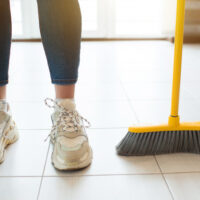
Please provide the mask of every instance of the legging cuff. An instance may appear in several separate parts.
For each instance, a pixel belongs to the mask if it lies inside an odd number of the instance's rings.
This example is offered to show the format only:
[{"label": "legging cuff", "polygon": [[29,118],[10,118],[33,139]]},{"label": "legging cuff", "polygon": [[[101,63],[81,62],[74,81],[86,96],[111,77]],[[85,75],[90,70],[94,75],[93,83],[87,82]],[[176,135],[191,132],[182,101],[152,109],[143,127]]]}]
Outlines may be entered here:
[{"label": "legging cuff", "polygon": [[4,85],[8,84],[8,80],[3,80],[1,81],[0,82],[0,86],[6,86]]},{"label": "legging cuff", "polygon": [[63,85],[67,85],[74,84],[79,80],[77,79],[53,79],[51,80],[52,84]]}]

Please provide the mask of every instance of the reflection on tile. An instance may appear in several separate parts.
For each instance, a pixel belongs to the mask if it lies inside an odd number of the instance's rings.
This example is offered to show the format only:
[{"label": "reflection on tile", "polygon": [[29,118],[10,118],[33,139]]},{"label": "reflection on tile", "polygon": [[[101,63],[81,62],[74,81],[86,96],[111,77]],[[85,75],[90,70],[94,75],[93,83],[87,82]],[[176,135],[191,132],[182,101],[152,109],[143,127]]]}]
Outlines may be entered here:
[{"label": "reflection on tile", "polygon": [[164,155],[160,155],[156,156],[158,162],[160,166],[163,173],[184,172],[200,172],[200,155],[196,154],[176,153],[177,154]]},{"label": "reflection on tile", "polygon": [[173,195],[175,200],[189,200],[187,199],[194,200],[199,200],[200,194],[200,189],[199,191],[200,185],[200,173],[185,173],[183,174],[166,174],[164,175],[166,180]]},{"label": "reflection on tile", "polygon": [[123,82],[137,82],[138,84],[146,82],[166,82],[171,83],[172,79],[172,74],[170,72],[162,71],[164,70],[150,71],[140,70],[134,71],[128,70],[124,71],[122,68],[122,71],[118,72],[120,73],[120,78],[122,81]]},{"label": "reflection on tile", "polygon": [[[142,100],[138,101],[131,101],[133,109],[134,109],[140,122],[152,124],[168,123],[168,116],[170,115],[171,105],[170,101],[162,100]],[[190,99],[182,99],[180,102],[179,110],[180,114],[180,117],[181,121],[199,121],[200,117],[200,112],[195,112],[200,109],[200,105],[196,100]]]},{"label": "reflection on tile", "polygon": [[20,131],[20,137],[18,141],[7,148],[7,151],[5,155],[5,160],[0,166],[0,176],[42,176],[42,174],[44,166],[48,148],[48,143],[46,142],[45,144],[44,140],[48,134],[47,131],[41,133],[37,133],[41,131],[36,131],[29,133],[29,131],[22,131],[22,134]]},{"label": "reflection on tile", "polygon": [[84,99],[93,100],[98,100],[96,101],[103,100],[126,100],[127,98],[123,89],[119,81],[115,83],[111,83],[91,84],[77,84],[76,89],[75,97],[76,101],[80,101]]},{"label": "reflection on tile", "polygon": [[130,125],[133,122],[137,121],[135,116],[128,102],[127,101],[123,101],[119,100],[121,101],[77,101],[77,108],[81,115],[85,116],[91,123],[92,124],[92,128],[117,128],[126,127]]},{"label": "reflection on tile", "polygon": [[172,199],[164,181],[161,175],[139,175],[129,176],[125,175],[119,176],[104,176],[74,177],[45,177],[42,184],[39,200],[47,199],[52,200],[56,199],[63,200],[67,198],[71,200],[77,200],[81,199],[88,200],[93,200],[112,199],[119,200],[124,199],[129,200],[133,199],[148,200],[152,199],[153,200],[170,200]]},{"label": "reflection on tile", "polygon": [[[123,85],[128,96],[130,100],[166,100],[171,101],[172,85],[171,83],[160,82],[156,82],[142,83],[138,84],[137,82],[135,82],[130,83],[123,83]],[[187,91],[182,88],[180,96],[180,99],[194,99]]]},{"label": "reflection on tile", "polygon": [[[8,97],[13,115],[20,130],[20,140],[8,148],[5,162],[0,167],[0,199],[7,200],[36,199],[45,162],[45,157],[48,156],[40,197],[41,200],[70,199],[84,200],[113,199],[118,200],[125,199],[172,200],[171,196],[158,168],[155,158],[151,156],[141,157],[126,157],[118,156],[115,151],[115,146],[127,132],[127,126],[138,123],[167,123],[170,112],[170,105],[173,64],[173,52],[174,44],[166,41],[125,41],[121,42],[82,42],[81,59],[79,70],[79,77],[76,89],[76,100],[78,111],[92,123],[92,129],[88,130],[89,137],[94,153],[94,159],[92,164],[89,168],[75,172],[58,172],[52,166],[50,160],[51,148],[47,155],[48,143],[43,142],[44,138],[48,135],[51,124],[50,114],[54,111],[44,106],[43,98],[54,97],[54,88],[51,82],[48,66],[44,51],[41,43],[13,43],[10,62]],[[186,44],[183,49],[180,108],[181,121],[200,121],[199,85],[200,45]],[[199,199],[199,194],[200,177],[199,173],[164,174],[175,200],[194,200]],[[155,156],[163,172],[167,173],[180,172],[199,172],[200,161],[199,155],[189,154],[175,154],[171,155]],[[30,176],[28,177],[10,177],[12,176]],[[131,101],[131,106],[128,101],[127,96]]]},{"label": "reflection on tile", "polygon": [[[7,97],[9,101],[38,101],[43,102],[45,98],[50,97],[50,98],[54,98],[55,94],[54,93],[54,89],[52,85],[50,84],[40,84],[42,85],[34,84],[9,84],[8,87]],[[40,89],[37,88],[39,87]]]},{"label": "reflection on tile", "polygon": [[93,161],[90,167],[80,171],[72,172],[60,172],[57,170],[55,170],[51,163],[51,156],[52,148],[50,148],[46,167],[45,172],[45,176],[59,176],[82,175],[103,175],[108,174],[106,175],[113,174],[131,174],[160,173],[159,169],[157,165],[153,156],[137,157],[133,157],[117,156],[115,148],[116,146],[125,135],[127,133],[127,129],[98,129],[100,130],[94,129],[89,129],[88,133],[90,141],[93,151]]},{"label": "reflection on tile", "polygon": [[10,101],[11,109],[13,116],[13,117],[16,122],[19,129],[50,129],[51,127],[51,120],[50,116],[53,110],[49,108],[46,106],[45,105],[44,101],[40,100],[41,101],[12,101],[14,100]]},{"label": "reflection on tile", "polygon": [[3,200],[20,200],[25,199],[32,200],[36,200],[39,189],[41,177],[0,177],[0,198]]},{"label": "reflection on tile", "polygon": [[171,96],[171,84],[167,83],[143,83],[139,84],[135,83],[125,83],[123,84],[127,94],[131,100],[147,100],[145,99],[152,100],[156,100],[169,99]]}]

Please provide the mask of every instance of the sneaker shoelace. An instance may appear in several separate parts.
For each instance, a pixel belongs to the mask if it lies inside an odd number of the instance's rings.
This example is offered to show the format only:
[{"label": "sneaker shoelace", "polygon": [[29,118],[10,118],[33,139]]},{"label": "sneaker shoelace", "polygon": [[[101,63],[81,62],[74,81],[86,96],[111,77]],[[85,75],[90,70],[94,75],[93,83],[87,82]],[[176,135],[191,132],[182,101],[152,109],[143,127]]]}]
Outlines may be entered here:
[{"label": "sneaker shoelace", "polygon": [[[64,107],[61,105],[60,105],[54,100],[50,98],[46,98],[45,100],[45,104],[50,108],[59,109],[59,113],[57,118],[55,122],[52,126],[52,128],[51,132],[47,137],[45,140],[46,141],[51,135],[53,132],[53,140],[55,140],[55,139],[58,135],[57,136],[55,135],[57,127],[61,127],[62,131],[65,132],[77,132],[82,128],[89,128],[91,125],[89,121],[82,116],[75,110],[69,110]],[[59,134],[59,136],[65,136],[65,134]],[[84,125],[84,122],[88,123],[86,124],[88,125]],[[81,125],[81,121],[83,122]]]},{"label": "sneaker shoelace", "polygon": [[5,127],[4,126],[0,126],[0,139],[4,138],[5,139],[11,139],[11,137],[10,136],[5,134],[4,129],[5,131]]},{"label": "sneaker shoelace", "polygon": [[0,139],[3,137],[7,137],[5,136],[7,135],[3,134],[4,130],[4,127],[1,123],[0,125]]},{"label": "sneaker shoelace", "polygon": [[[8,120],[5,124],[0,124],[0,140],[1,138],[10,139],[10,137],[8,134],[7,136],[5,132],[4,132],[6,128],[6,123],[8,123],[9,119]],[[1,104],[5,104],[5,102],[1,103],[3,102],[0,102],[0,108],[4,105]],[[4,111],[0,109],[0,113],[1,112],[5,112]]]}]

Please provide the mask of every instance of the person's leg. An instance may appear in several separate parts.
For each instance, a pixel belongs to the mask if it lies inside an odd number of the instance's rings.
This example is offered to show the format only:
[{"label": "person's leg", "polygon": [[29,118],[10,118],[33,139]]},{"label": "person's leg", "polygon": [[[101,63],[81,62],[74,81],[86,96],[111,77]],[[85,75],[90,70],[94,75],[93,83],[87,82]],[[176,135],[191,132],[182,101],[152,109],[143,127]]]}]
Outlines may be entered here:
[{"label": "person's leg", "polygon": [[[38,0],[38,4],[40,27],[43,43],[48,62],[52,83],[55,84],[56,96],[56,101],[51,99],[51,104],[48,104],[48,99],[45,101],[48,106],[56,108],[51,116],[53,126],[51,132],[51,140],[54,145],[53,152],[51,157],[53,165],[58,169],[63,170],[79,169],[88,166],[92,160],[92,151],[88,141],[88,138],[85,131],[84,121],[89,122],[79,114],[76,109],[74,98],[75,83],[77,82],[80,53],[81,27],[81,15],[78,0]],[[52,106],[52,101],[55,104]]]},{"label": "person's leg", "polygon": [[80,55],[81,26],[81,14],[79,5],[78,0],[37,0],[38,5],[40,28],[42,40],[47,58],[49,68],[52,82],[55,86],[56,98],[74,98],[75,83],[77,82],[78,76],[78,70]]},{"label": "person's leg", "polygon": [[71,98],[72,99],[74,98],[75,88],[75,84],[71,84],[73,85],[55,85],[56,98],[59,99]]},{"label": "person's leg", "polygon": [[8,82],[8,76],[9,60],[10,56],[11,38],[11,18],[10,9],[9,0],[0,0],[0,99],[5,99],[6,97],[6,85]]},{"label": "person's leg", "polygon": [[14,143],[18,138],[18,131],[15,123],[13,119],[12,118],[10,111],[10,107],[6,100],[6,85],[8,82],[8,76],[9,60],[10,56],[11,38],[11,16],[10,9],[9,0],[0,0],[0,128],[1,126],[0,133],[0,165],[4,160],[5,152],[5,148],[10,144]]}]

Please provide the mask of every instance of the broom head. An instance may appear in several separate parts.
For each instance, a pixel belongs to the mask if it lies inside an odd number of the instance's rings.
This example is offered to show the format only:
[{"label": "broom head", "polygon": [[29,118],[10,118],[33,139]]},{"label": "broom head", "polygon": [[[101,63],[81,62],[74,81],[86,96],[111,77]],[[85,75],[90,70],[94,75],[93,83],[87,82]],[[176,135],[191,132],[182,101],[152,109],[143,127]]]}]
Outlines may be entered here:
[{"label": "broom head", "polygon": [[200,122],[188,122],[186,123],[181,123],[177,125],[161,125],[157,126],[137,127],[130,127],[127,134],[116,147],[117,152],[119,155],[130,156],[152,155],[161,154],[175,153],[180,152],[195,153],[200,154]]}]

